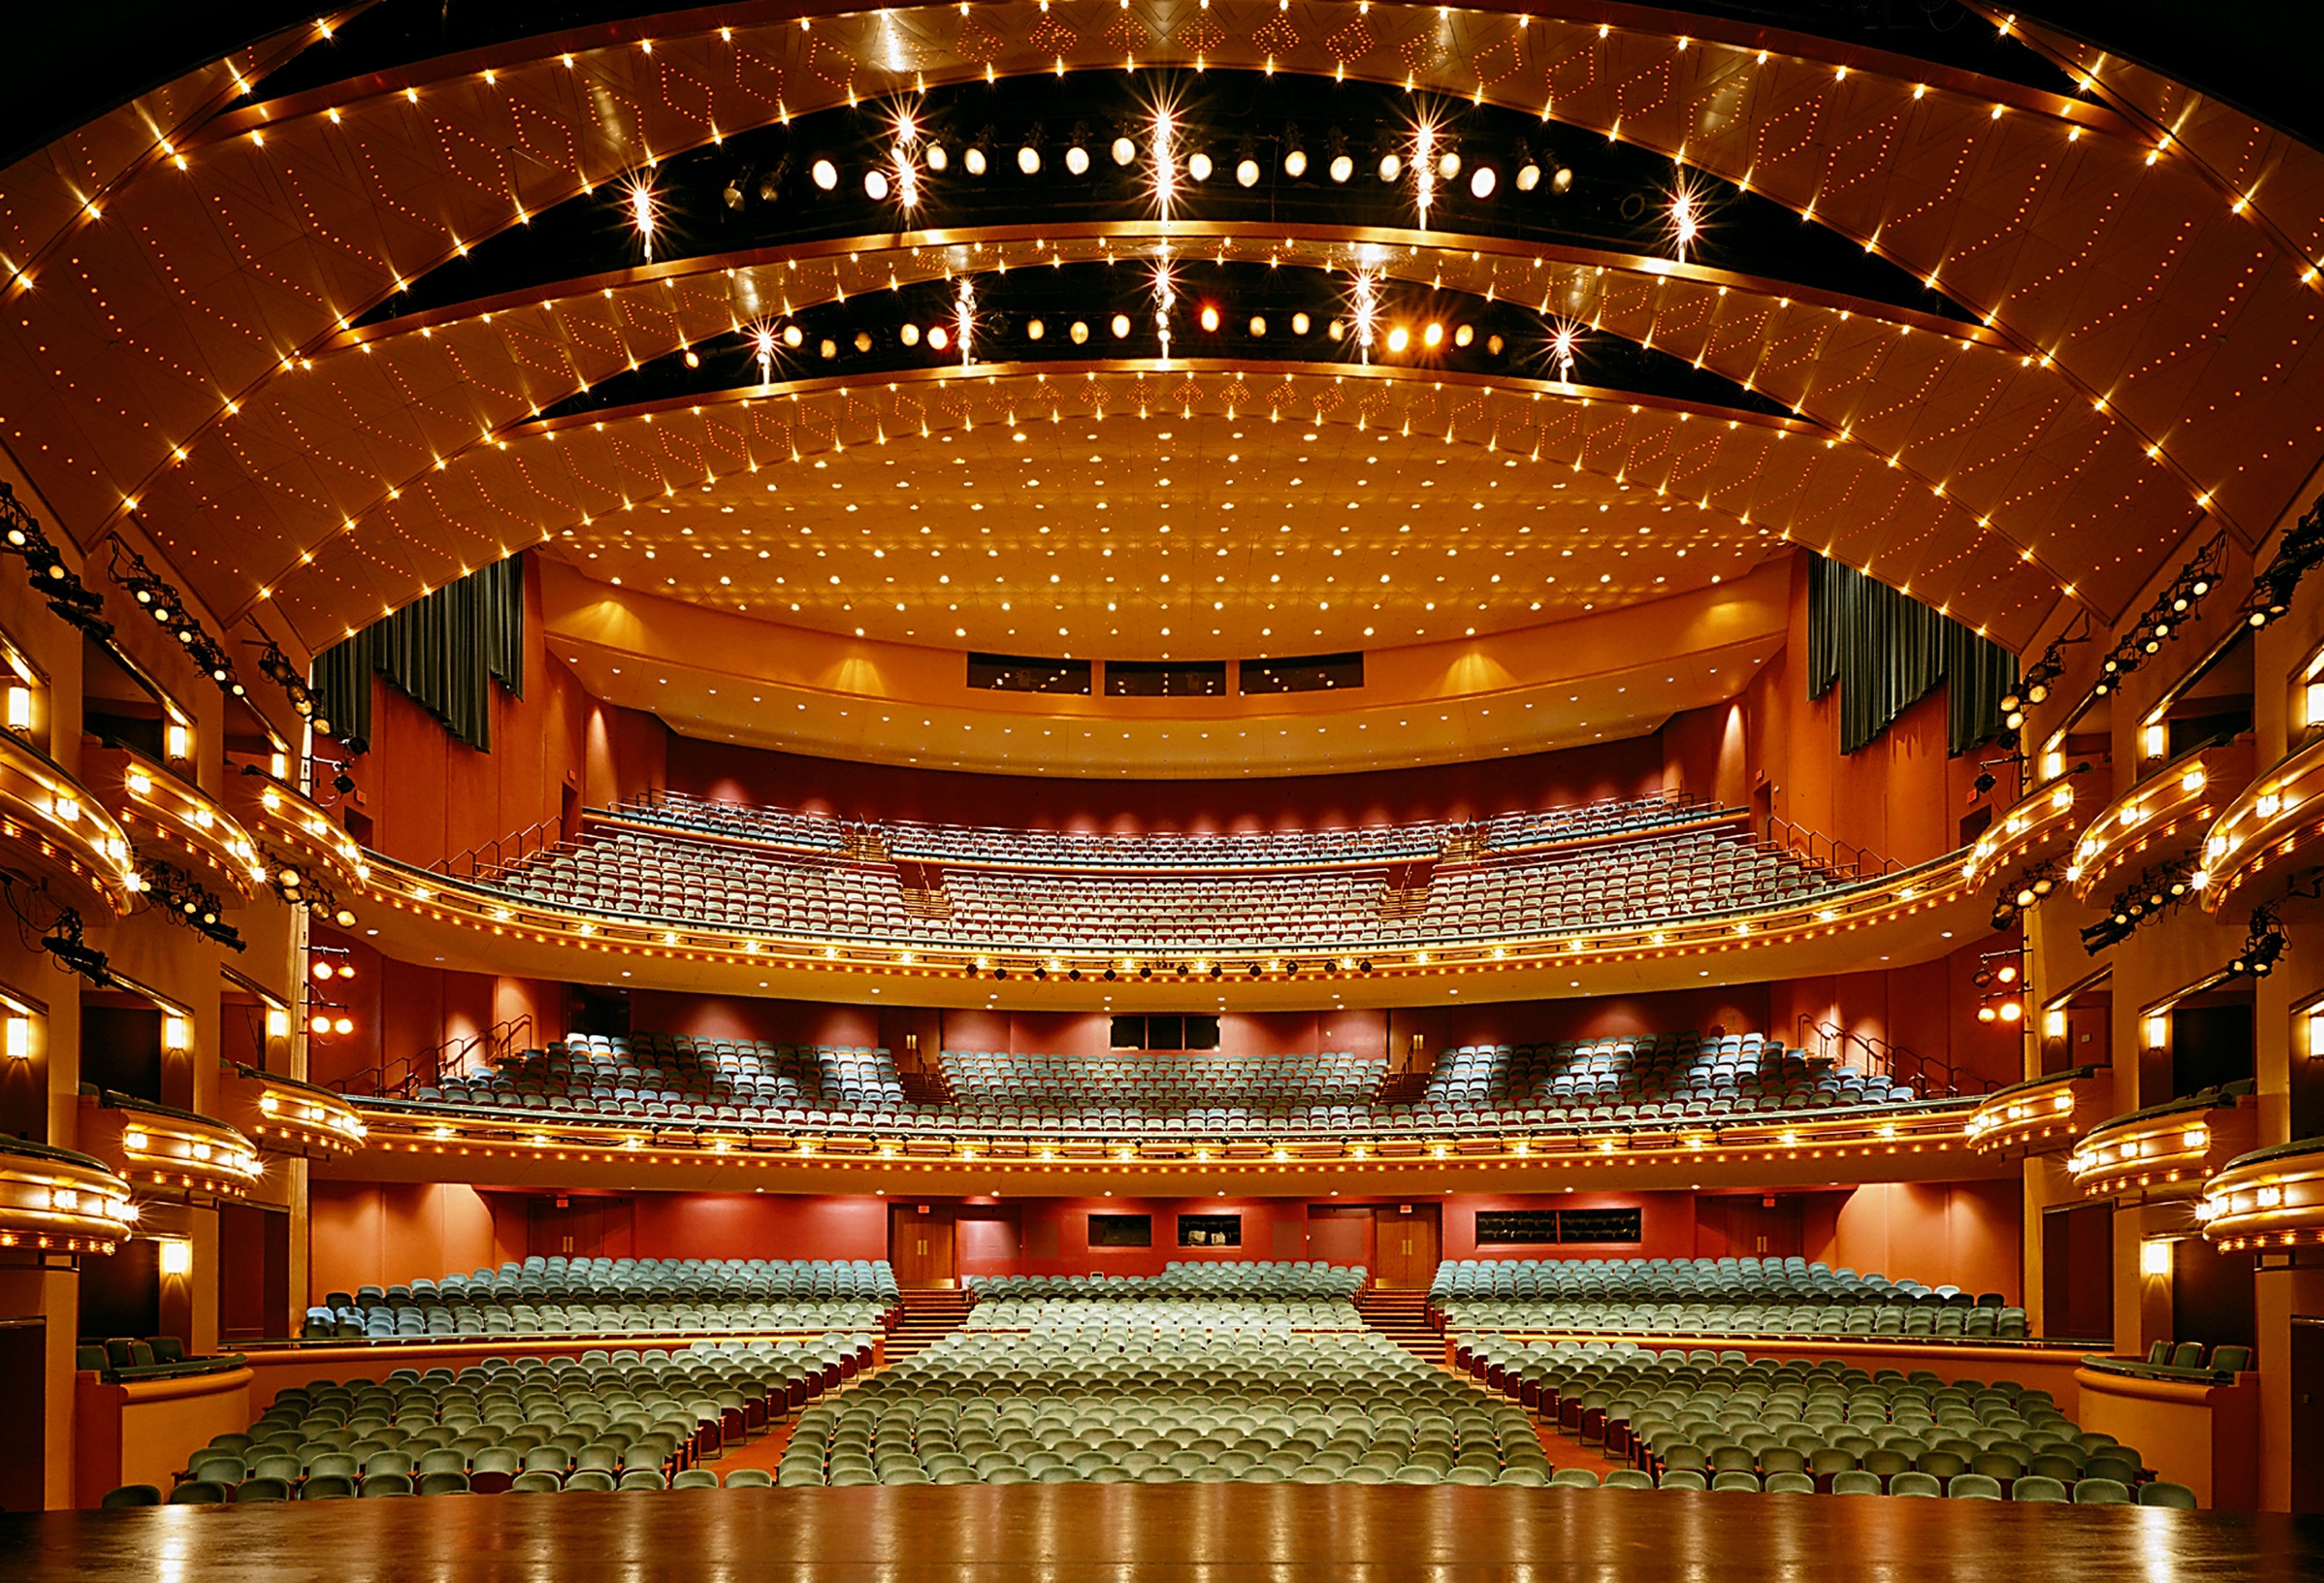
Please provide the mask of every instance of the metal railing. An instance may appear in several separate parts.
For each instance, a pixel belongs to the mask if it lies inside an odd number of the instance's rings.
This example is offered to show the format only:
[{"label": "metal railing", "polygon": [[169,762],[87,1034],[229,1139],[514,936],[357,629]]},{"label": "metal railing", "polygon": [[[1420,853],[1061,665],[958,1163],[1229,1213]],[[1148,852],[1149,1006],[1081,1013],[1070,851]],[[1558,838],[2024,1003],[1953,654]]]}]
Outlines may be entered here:
[{"label": "metal railing", "polygon": [[448,876],[480,880],[499,877],[529,858],[565,848],[560,816],[549,816],[512,833],[469,847],[430,866],[430,871]]},{"label": "metal railing", "polygon": [[1871,1035],[1849,1030],[1804,1012],[1798,1017],[1797,1046],[1838,1062],[1846,1058],[1851,1046],[1865,1055],[1872,1071],[1893,1081],[1911,1084],[1916,1095],[1923,1098],[1978,1097],[1995,1091],[1999,1085],[1988,1078]]},{"label": "metal railing", "polygon": [[336,1092],[388,1098],[409,1098],[420,1088],[436,1086],[447,1072],[461,1069],[477,1056],[484,1065],[499,1061],[532,1032],[533,1020],[530,1012],[496,1023],[489,1028],[454,1038],[406,1057],[398,1057],[335,1080],[329,1085]]},{"label": "metal railing", "polygon": [[1761,840],[1767,848],[1796,859],[1833,877],[1862,879],[1883,877],[1907,866],[1856,844],[1838,839],[1771,815]]}]

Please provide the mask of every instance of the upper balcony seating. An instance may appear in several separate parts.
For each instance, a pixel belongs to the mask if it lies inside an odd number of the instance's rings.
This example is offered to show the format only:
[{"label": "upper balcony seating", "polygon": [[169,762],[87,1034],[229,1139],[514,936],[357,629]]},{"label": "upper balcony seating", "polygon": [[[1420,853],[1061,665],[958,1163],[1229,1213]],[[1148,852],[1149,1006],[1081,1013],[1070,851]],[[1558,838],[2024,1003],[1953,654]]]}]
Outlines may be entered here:
[{"label": "upper balcony seating", "polygon": [[816,851],[844,852],[851,835],[878,835],[894,856],[946,865],[987,864],[1043,867],[1265,867],[1323,864],[1381,864],[1435,857],[1452,841],[1476,840],[1491,852],[1651,829],[1703,817],[1713,810],[1679,795],[1613,800],[1499,815],[1479,821],[1322,829],[1192,833],[1157,831],[1128,835],[902,821],[857,823],[825,815],[665,792],[614,810],[621,819],[706,834],[743,838]]},{"label": "upper balcony seating", "polygon": [[2025,1339],[2026,1312],[1992,1293],[1974,1297],[1953,1287],[1830,1267],[1800,1256],[1716,1258],[1459,1260],[1440,1264],[1428,1297],[1449,1328],[1633,1332],[1653,1334],[1781,1334],[1983,1339]]},{"label": "upper balcony seating", "polygon": [[[843,822],[816,815],[670,801],[624,812],[630,823],[595,824],[579,845],[535,856],[489,882],[524,902],[580,912],[833,942],[954,947],[1020,954],[1181,955],[1419,949],[1628,926],[1796,904],[1837,888],[1842,882],[1787,855],[1755,846],[1735,818],[1658,801],[1508,816],[1476,826],[1423,826],[1227,836],[1093,836],[932,827],[889,827],[879,842],[849,844]],[[890,856],[931,866],[942,891],[908,893]]]},{"label": "upper balcony seating", "polygon": [[1160,1275],[1139,1276],[1097,1274],[967,1276],[962,1284],[980,1301],[1047,1298],[1144,1302],[1167,1299],[1232,1298],[1286,1302],[1335,1299],[1343,1303],[1361,1289],[1368,1274],[1363,1266],[1335,1266],[1323,1261],[1171,1261]]},{"label": "upper balcony seating", "polygon": [[954,1097],[941,1106],[908,1103],[888,1050],[801,1046],[662,1034],[577,1035],[489,1069],[449,1073],[411,1093],[417,1103],[558,1114],[612,1122],[696,1126],[768,1125],[1120,1137],[1150,1134],[1260,1138],[1278,1134],[1451,1133],[1574,1124],[1625,1126],[1728,1116],[1784,1115],[1913,1102],[1910,1088],[1809,1058],[1757,1034],[1714,1037],[1691,1032],[1537,1048],[1481,1045],[1445,1052],[1417,1104],[1376,1104],[1385,1059],[1348,1053],[1253,1057],[1127,1052],[1098,1058],[948,1051],[938,1057]]},{"label": "upper balcony seating", "polygon": [[887,1261],[617,1259],[535,1255],[493,1269],[333,1294],[307,1311],[302,1339],[411,1339],[438,1337],[687,1331],[875,1329],[901,1296]]},{"label": "upper balcony seating", "polygon": [[1561,1117],[1621,1122],[1907,1103],[1916,1097],[1909,1086],[1846,1066],[1832,1067],[1757,1033],[1711,1035],[1688,1031],[1602,1041],[1565,1041],[1542,1046],[1464,1046],[1439,1056],[1418,1108],[1428,1113],[1492,1113],[1528,1123]]}]

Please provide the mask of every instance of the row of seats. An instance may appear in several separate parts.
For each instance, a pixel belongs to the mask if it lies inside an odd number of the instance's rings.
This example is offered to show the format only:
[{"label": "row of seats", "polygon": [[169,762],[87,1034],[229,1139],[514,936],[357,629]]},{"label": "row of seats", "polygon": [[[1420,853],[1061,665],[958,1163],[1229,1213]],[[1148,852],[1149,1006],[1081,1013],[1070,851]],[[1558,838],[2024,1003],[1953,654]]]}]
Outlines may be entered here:
[{"label": "row of seats", "polygon": [[1877,1273],[1863,1274],[1800,1256],[1739,1256],[1720,1257],[1459,1259],[1440,1263],[1428,1291],[1433,1308],[1471,1299],[1589,1300],[1626,1303],[1785,1302],[1801,1303],[1912,1301],[1931,1297],[1950,1301],[1961,1296],[1960,1288],[1948,1285],[1932,1288],[1909,1278],[1894,1282]]},{"label": "row of seats", "polygon": [[1093,1109],[1168,1113],[1229,1106],[1253,1107],[1354,1104],[1376,1096],[1388,1066],[1385,1055],[1357,1055],[1351,1052],[1235,1057],[1196,1054],[1089,1057],[994,1051],[943,1051],[938,1058],[955,1106],[970,1108],[1056,1105],[1085,1112]]},{"label": "row of seats", "polygon": [[1175,955],[1407,949],[1610,928],[1802,903],[1846,883],[1782,851],[1761,847],[1733,820],[1620,831],[1589,847],[1466,842],[1457,860],[1418,862],[1419,852],[1275,868],[1203,863],[1183,871],[1076,863],[999,865],[925,855],[910,857],[915,892],[881,848],[745,845],[727,832],[657,828],[665,821],[592,824],[576,845],[540,852],[488,882],[523,902],[622,917],[841,943],[979,949],[1010,953]]},{"label": "row of seats", "polygon": [[464,1369],[396,1370],[384,1380],[318,1381],[281,1392],[248,1430],[218,1435],[189,1458],[172,1500],[200,1502],[563,1489],[664,1488],[707,1458],[808,1403],[871,1366],[872,1337],[833,1334],[817,1340],[697,1345],[673,1352],[656,1349],[586,1352],[579,1357],[491,1359]]},{"label": "row of seats", "polygon": [[888,1262],[568,1258],[538,1255],[493,1269],[331,1293],[306,1312],[301,1333],[304,1339],[766,1330],[874,1330],[900,1301],[900,1292]]},{"label": "row of seats", "polygon": [[1100,1342],[1196,1330],[1216,1334],[1287,1335],[1295,1331],[1353,1331],[1364,1328],[1363,1319],[1348,1298],[1189,1299],[1157,1297],[1006,1295],[1007,1301],[995,1300],[987,1287],[962,1326],[967,1329],[1005,1329],[1058,1336],[1086,1335]]},{"label": "row of seats", "polygon": [[1707,1035],[1689,1031],[1597,1041],[1567,1041],[1538,1046],[1466,1046],[1442,1053],[1430,1073],[1421,1107],[1428,1111],[1498,1115],[1522,1122],[1575,1116],[1618,1122],[1711,1115],[1903,1104],[1917,1097],[1908,1084],[1814,1058],[1757,1033]]},{"label": "row of seats", "polygon": [[1528,1417],[1512,1403],[1495,1402],[1373,1332],[1250,1336],[1212,1328],[1192,1302],[1177,1325],[1118,1335],[1031,1330],[957,1331],[832,1403],[805,1412],[782,1457],[777,1480],[782,1486],[1170,1482],[1547,1484],[1552,1469]]},{"label": "row of seats", "polygon": [[613,808],[615,818],[713,835],[738,837],[823,852],[844,852],[851,843],[878,840],[892,856],[932,863],[1115,868],[1262,866],[1411,861],[1436,856],[1451,846],[1473,843],[1494,851],[1627,833],[1702,817],[1705,806],[1674,795],[1609,800],[1462,821],[1318,829],[1188,833],[1158,831],[1131,834],[982,827],[912,821],[854,822],[825,815],[665,792]]},{"label": "row of seats", "polygon": [[962,1285],[979,1300],[1055,1297],[1139,1301],[1167,1298],[1203,1297],[1245,1297],[1279,1301],[1315,1299],[1351,1300],[1363,1286],[1369,1275],[1364,1266],[1337,1266],[1323,1261],[1254,1261],[1220,1262],[1171,1261],[1159,1274],[1140,1276],[1103,1274],[965,1276]]},{"label": "row of seats", "polygon": [[1803,1304],[1748,1305],[1701,1304],[1627,1307],[1581,1303],[1482,1301],[1455,1303],[1443,1311],[1449,1328],[1514,1330],[1581,1331],[1640,1335],[1769,1336],[1923,1338],[1945,1340],[2025,1340],[2031,1336],[2026,1310],[2017,1307],[1812,1307]]},{"label": "row of seats", "polygon": [[1936,1495],[1964,1477],[1974,1481],[1965,1494],[2055,1500],[2050,1484],[2065,1490],[2096,1480],[2083,1501],[2126,1500],[2150,1476],[2138,1451],[2103,1433],[2080,1430],[2044,1392],[2008,1381],[1945,1381],[1932,1372],[1863,1371],[1833,1361],[1752,1362],[1740,1352],[1671,1348],[1654,1351],[1631,1343],[1526,1343],[1499,1334],[1473,1334],[1456,1338],[1455,1364],[1487,1386],[1532,1409],[1577,1440],[1663,1482],[1684,1474],[1720,1488]]}]

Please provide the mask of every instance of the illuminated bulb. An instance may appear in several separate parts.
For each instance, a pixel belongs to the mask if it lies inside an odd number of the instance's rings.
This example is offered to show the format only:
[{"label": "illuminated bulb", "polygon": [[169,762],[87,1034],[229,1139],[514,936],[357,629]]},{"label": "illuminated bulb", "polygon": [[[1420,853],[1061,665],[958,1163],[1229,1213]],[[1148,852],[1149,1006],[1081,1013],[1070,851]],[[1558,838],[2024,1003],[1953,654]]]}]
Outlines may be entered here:
[{"label": "illuminated bulb", "polygon": [[2020,1003],[2013,1000],[2004,1002],[1999,1008],[2001,1019],[2005,1022],[2015,1023],[2020,1020],[2023,1014],[2023,1008]]},{"label": "illuminated bulb", "polygon": [[1542,175],[1542,171],[1538,164],[1529,161],[1520,167],[1516,178],[1516,185],[1520,192],[1531,192],[1538,187]]},{"label": "illuminated bulb", "polygon": [[1043,339],[1046,334],[1046,326],[1043,320],[1035,319],[1028,321],[1026,331],[1028,340],[1038,341]]},{"label": "illuminated bulb", "polygon": [[1387,338],[1387,349],[1392,353],[1403,353],[1407,347],[1410,341],[1409,332],[1405,327],[1397,326],[1390,330]]},{"label": "illuminated bulb", "polygon": [[1254,338],[1262,338],[1266,336],[1268,329],[1267,319],[1260,316],[1253,316],[1249,323],[1249,333]]},{"label": "illuminated bulb", "polygon": [[1292,330],[1295,335],[1304,336],[1310,332],[1312,320],[1305,311],[1294,313],[1291,322]]},{"label": "illuminated bulb", "polygon": [[899,333],[901,343],[908,347],[916,347],[921,338],[921,332],[916,324],[907,323],[901,327]]},{"label": "illuminated bulb", "polygon": [[1235,168],[1235,179],[1239,186],[1248,189],[1255,186],[1261,173],[1259,163],[1255,158],[1247,156],[1239,161]]},{"label": "illuminated bulb", "polygon": [[1020,146],[1017,155],[1017,163],[1020,172],[1028,176],[1037,175],[1041,168],[1041,157],[1038,149],[1030,144]]},{"label": "illuminated bulb", "polygon": [[1118,167],[1126,167],[1133,163],[1137,157],[1137,145],[1131,138],[1125,135],[1117,137],[1111,145],[1111,154]]},{"label": "illuminated bulb", "polygon": [[22,1060],[30,1058],[31,1019],[22,1015],[11,1015],[5,1019],[5,1047],[6,1057],[14,1060]]},{"label": "illuminated bulb", "polygon": [[1065,159],[1068,172],[1077,177],[1086,174],[1092,163],[1087,149],[1079,144],[1075,144],[1068,148]]},{"label": "illuminated bulb", "polygon": [[1213,163],[1208,153],[1197,152],[1187,160],[1187,170],[1190,179],[1197,182],[1206,181],[1214,171]]},{"label": "illuminated bulb", "polygon": [[1403,162],[1400,154],[1391,152],[1382,157],[1378,167],[1380,181],[1391,184],[1397,181],[1403,171]]},{"label": "illuminated bulb", "polygon": [[838,174],[835,165],[829,159],[817,159],[811,167],[811,178],[817,188],[825,191],[834,190],[837,185]]},{"label": "illuminated bulb", "polygon": [[1076,345],[1085,344],[1089,338],[1091,329],[1085,321],[1076,320],[1069,327],[1069,338]]},{"label": "illuminated bulb", "polygon": [[334,976],[335,969],[331,962],[319,960],[313,965],[312,976],[318,980],[327,980]]},{"label": "illuminated bulb", "polygon": [[1454,335],[1454,344],[1458,347],[1465,348],[1473,343],[1475,337],[1474,328],[1465,324],[1459,327]]},{"label": "illuminated bulb", "polygon": [[988,161],[984,151],[981,147],[972,146],[964,154],[964,164],[972,176],[982,178],[988,171]]},{"label": "illuminated bulb", "polygon": [[1351,178],[1354,168],[1354,162],[1351,156],[1342,153],[1333,158],[1328,167],[1329,179],[1336,184],[1344,184]]},{"label": "illuminated bulb", "polygon": [[310,1030],[317,1034],[327,1034],[330,1030],[330,1019],[327,1014],[318,1014],[310,1019]]},{"label": "illuminated bulb", "polygon": [[1284,167],[1286,174],[1296,180],[1303,177],[1308,167],[1308,159],[1303,148],[1293,148],[1285,155]]},{"label": "illuminated bulb", "polygon": [[1130,320],[1126,314],[1116,313],[1111,320],[1110,327],[1113,337],[1117,339],[1126,338],[1130,329]]},{"label": "illuminated bulb", "polygon": [[866,171],[863,180],[863,187],[867,197],[875,201],[883,201],[890,196],[890,183],[888,175],[881,170],[875,168]]},{"label": "illuminated bulb", "polygon": [[1207,332],[1214,332],[1219,329],[1220,316],[1216,307],[1207,305],[1201,310],[1200,320],[1202,329]]},{"label": "illuminated bulb", "polygon": [[334,1032],[343,1035],[352,1032],[353,1029],[352,1020],[346,1017],[340,1017],[332,1023]]},{"label": "illuminated bulb", "polygon": [[938,325],[931,327],[927,332],[927,343],[932,349],[941,352],[946,349],[950,342],[950,337],[945,327]]},{"label": "illuminated bulb", "polygon": [[1443,331],[1441,325],[1432,322],[1425,327],[1423,335],[1424,344],[1429,348],[1434,349],[1440,346],[1443,338]]}]

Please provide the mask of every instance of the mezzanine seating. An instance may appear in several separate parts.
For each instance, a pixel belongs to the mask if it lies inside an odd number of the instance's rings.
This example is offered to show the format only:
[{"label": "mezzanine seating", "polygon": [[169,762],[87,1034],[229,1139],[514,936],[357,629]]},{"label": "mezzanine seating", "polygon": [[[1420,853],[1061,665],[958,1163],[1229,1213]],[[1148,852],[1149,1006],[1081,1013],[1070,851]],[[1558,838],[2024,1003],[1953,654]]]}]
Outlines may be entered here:
[{"label": "mezzanine seating", "polygon": [[536,1255],[489,1270],[327,1295],[326,1301],[308,1310],[301,1338],[389,1340],[432,1338],[751,1330],[876,1330],[901,1298],[887,1261],[607,1259]]},{"label": "mezzanine seating", "polygon": [[955,1105],[969,1110],[1047,1106],[1068,1106],[1085,1113],[1135,1110],[1142,1114],[1177,1114],[1228,1106],[1259,1108],[1363,1104],[1376,1093],[1387,1070],[1386,1057],[1347,1053],[1253,1057],[1130,1052],[1101,1057],[946,1051],[939,1059]]},{"label": "mezzanine seating", "polygon": [[1100,1300],[1129,1303],[1169,1300],[1240,1298],[1271,1305],[1314,1301],[1345,1302],[1361,1289],[1368,1274],[1362,1266],[1336,1266],[1322,1261],[1171,1261],[1159,1275],[1139,1276],[1094,1274],[967,1276],[962,1283],[981,1301],[994,1300],[1024,1313],[1035,1311],[1023,1301],[1031,1299]]},{"label": "mezzanine seating", "polygon": [[190,1457],[174,1501],[319,1499],[334,1496],[665,1488],[701,1461],[798,1410],[871,1365],[872,1337],[834,1333],[818,1340],[695,1345],[677,1351],[594,1351],[572,1357],[490,1359],[470,1368],[397,1369],[384,1380],[318,1381],[281,1392],[248,1430],[221,1435]]},{"label": "mezzanine seating", "polygon": [[1428,1299],[1449,1329],[1561,1329],[1672,1335],[1784,1335],[2021,1340],[2028,1336],[2026,1313],[1993,1293],[1976,1298],[1955,1288],[1831,1268],[1796,1257],[1709,1259],[1452,1260],[1439,1266]]},{"label": "mezzanine seating", "polygon": [[1530,1046],[1466,1046],[1440,1055],[1420,1105],[1425,1111],[1462,1113],[1497,1112],[1504,1118],[1536,1124],[1562,1116],[1615,1122],[1907,1103],[1916,1097],[1908,1085],[1817,1060],[1758,1033],[1708,1035],[1688,1031],[1626,1038]]},{"label": "mezzanine seating", "polygon": [[2071,1488],[2083,1503],[2130,1497],[2079,1486],[2098,1480],[2134,1490],[2149,1477],[2139,1453],[2103,1433],[2080,1430],[2043,1392],[2009,1381],[1947,1383],[1932,1373],[1868,1372],[1833,1361],[1748,1362],[1739,1351],[1649,1350],[1630,1342],[1520,1344],[1499,1335],[1466,1335],[1456,1341],[1459,1367],[1541,1413],[1579,1441],[1657,1477],[1667,1487],[1909,1495],[2059,1500]]}]

